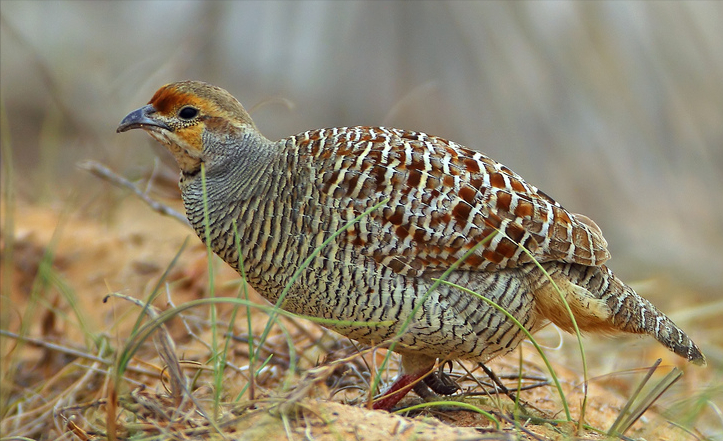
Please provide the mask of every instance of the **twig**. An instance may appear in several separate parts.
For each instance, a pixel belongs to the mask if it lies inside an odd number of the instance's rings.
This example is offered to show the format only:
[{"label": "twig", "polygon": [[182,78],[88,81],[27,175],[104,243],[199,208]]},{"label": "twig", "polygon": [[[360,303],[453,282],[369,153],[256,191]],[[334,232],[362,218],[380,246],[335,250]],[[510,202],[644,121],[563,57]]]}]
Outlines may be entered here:
[{"label": "twig", "polygon": [[97,161],[88,160],[78,163],[78,167],[85,170],[102,179],[107,181],[116,186],[130,190],[143,201],[152,209],[160,214],[172,217],[185,225],[191,227],[185,216],[177,211],[153,199],[146,193],[139,188],[133,183]]},{"label": "twig", "polygon": [[[523,386],[518,389],[521,391],[526,391],[541,387],[550,386],[551,382],[546,380],[547,381],[543,381]],[[499,390],[490,391],[485,388],[484,392],[466,392],[465,395],[470,396],[487,396],[491,394],[498,393]]]},{"label": "twig", "polygon": [[[114,363],[114,360],[107,360],[97,356],[83,352],[79,350],[52,343],[36,338],[27,336],[23,336],[6,330],[0,329],[0,335],[3,336],[13,338],[30,344],[39,347],[45,348],[54,351],[100,363],[106,365],[110,365]],[[151,377],[157,377],[159,373],[130,366],[127,369],[136,373],[150,376]]]},{"label": "twig", "polygon": [[534,440],[541,441],[544,440],[534,433],[530,431],[513,419],[501,413],[500,412],[499,418],[510,424],[517,429],[520,430]]},{"label": "twig", "polygon": [[494,372],[487,367],[487,366],[482,363],[477,363],[498,388],[514,402],[518,402],[516,397],[501,381]]}]

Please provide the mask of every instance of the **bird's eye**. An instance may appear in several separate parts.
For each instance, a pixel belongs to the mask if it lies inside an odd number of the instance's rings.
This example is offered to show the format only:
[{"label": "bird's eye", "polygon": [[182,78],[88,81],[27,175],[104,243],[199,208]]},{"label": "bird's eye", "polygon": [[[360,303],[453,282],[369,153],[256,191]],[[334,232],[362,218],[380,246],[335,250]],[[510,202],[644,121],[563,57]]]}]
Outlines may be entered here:
[{"label": "bird's eye", "polygon": [[198,115],[198,109],[195,108],[190,106],[185,106],[187,107],[183,107],[178,113],[178,116],[182,119],[186,120],[190,120],[194,118]]}]

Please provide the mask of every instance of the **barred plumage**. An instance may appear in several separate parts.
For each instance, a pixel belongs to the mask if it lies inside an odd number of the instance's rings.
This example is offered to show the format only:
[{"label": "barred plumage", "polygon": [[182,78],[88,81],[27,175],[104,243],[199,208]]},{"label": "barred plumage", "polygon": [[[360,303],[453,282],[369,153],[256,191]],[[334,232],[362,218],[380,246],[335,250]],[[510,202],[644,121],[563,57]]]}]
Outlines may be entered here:
[{"label": "barred plumage", "polygon": [[[569,331],[572,325],[560,296],[549,281],[549,276],[566,296],[580,330],[592,332],[622,331],[650,334],[679,355],[702,365],[706,361],[696,345],[662,313],[613,275],[603,263],[610,257],[600,229],[586,216],[571,213],[508,168],[479,153],[443,139],[421,133],[385,128],[357,127],[313,130],[272,143],[261,135],[241,105],[227,91],[199,82],[180,82],[162,87],[146,106],[128,115],[117,129],[144,128],[174,154],[182,172],[181,187],[188,218],[203,241],[208,233],[213,250],[238,271],[242,259],[249,284],[273,303],[308,256],[335,232],[377,204],[382,205],[339,234],[298,276],[282,306],[295,313],[369,325],[341,323],[328,326],[337,332],[365,343],[380,343],[399,335],[396,350],[402,354],[404,373],[392,388],[400,393],[375,405],[390,408],[409,388],[412,379],[425,375],[436,358],[486,360],[513,350],[525,336],[509,318],[478,298],[445,284],[430,291],[434,281],[469,251],[477,247],[446,280],[477,292],[500,305],[532,332],[551,321]],[[209,232],[205,231],[203,194],[208,203]],[[238,252],[234,231],[238,231],[241,257]],[[430,380],[431,387],[450,390]],[[415,310],[407,328],[401,326]]]}]

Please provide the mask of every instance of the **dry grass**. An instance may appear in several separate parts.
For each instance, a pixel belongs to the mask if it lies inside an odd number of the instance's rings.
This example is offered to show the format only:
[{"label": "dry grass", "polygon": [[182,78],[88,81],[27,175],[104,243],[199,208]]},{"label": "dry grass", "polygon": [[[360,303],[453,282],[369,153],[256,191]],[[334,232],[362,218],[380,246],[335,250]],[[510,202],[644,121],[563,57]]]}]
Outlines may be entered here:
[{"label": "dry grass", "polygon": [[[280,317],[261,346],[259,339],[269,319],[269,305],[251,291],[247,304],[238,276],[215,257],[212,262],[216,315],[213,320],[208,298],[209,285],[206,250],[194,236],[182,247],[190,231],[179,222],[160,216],[132,198],[121,199],[111,221],[96,221],[81,209],[28,205],[20,201],[15,209],[16,231],[13,237],[3,234],[4,279],[11,283],[2,300],[3,436],[37,439],[340,439],[569,439],[603,439],[652,362],[651,356],[634,356],[633,371],[610,370],[601,377],[593,366],[583,423],[579,421],[584,396],[581,371],[563,364],[580,357],[574,343],[566,342],[560,350],[547,350],[575,421],[566,422],[559,397],[539,356],[530,345],[489,365],[519,400],[519,406],[496,388],[476,365],[454,364],[451,374],[462,386],[462,393],[450,399],[463,401],[468,408],[439,404],[395,416],[366,409],[370,381],[385,357],[385,350],[365,349],[317,325],[295,317]],[[720,422],[715,400],[721,395],[720,368],[711,356],[712,369],[689,368],[674,356],[663,353],[665,362],[650,384],[658,384],[675,365],[687,370],[683,379],[626,432],[626,437],[677,440],[715,439]],[[722,325],[690,322],[683,327],[695,334],[720,332]],[[398,366],[395,355],[381,376],[385,382],[394,376]],[[601,342],[586,340],[586,350],[594,362]],[[554,329],[543,330],[539,341],[555,342]],[[604,357],[623,358],[630,356],[620,349]],[[413,395],[403,402],[407,407],[420,402]],[[476,410],[492,413],[499,426]],[[158,295],[150,306],[144,303],[155,291]],[[228,352],[220,351],[228,341]]]}]

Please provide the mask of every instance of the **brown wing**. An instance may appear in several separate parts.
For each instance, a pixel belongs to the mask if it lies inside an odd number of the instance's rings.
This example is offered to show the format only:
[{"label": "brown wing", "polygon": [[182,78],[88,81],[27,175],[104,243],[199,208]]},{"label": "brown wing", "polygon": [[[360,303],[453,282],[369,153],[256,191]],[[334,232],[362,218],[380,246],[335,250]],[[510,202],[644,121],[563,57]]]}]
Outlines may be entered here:
[{"label": "brown wing", "polygon": [[465,261],[460,269],[493,271],[504,268],[513,268],[533,260],[519,245],[523,246],[540,262],[556,260],[587,265],[599,265],[609,258],[605,240],[596,225],[586,217],[572,214],[511,170],[478,152],[471,151],[457,144],[421,133],[381,128],[355,127],[307,132],[294,138],[301,154],[313,157],[317,185],[321,194],[321,204],[348,213],[347,218],[353,218],[385,198],[391,198],[387,203],[340,236],[341,243],[369,256],[403,274],[417,275],[445,270],[479,242],[496,232],[494,236]]}]

